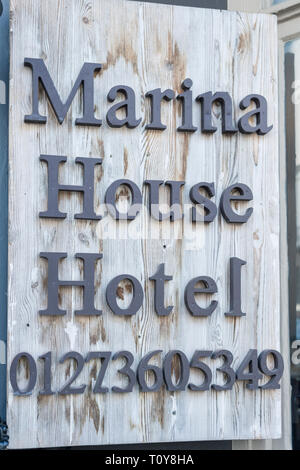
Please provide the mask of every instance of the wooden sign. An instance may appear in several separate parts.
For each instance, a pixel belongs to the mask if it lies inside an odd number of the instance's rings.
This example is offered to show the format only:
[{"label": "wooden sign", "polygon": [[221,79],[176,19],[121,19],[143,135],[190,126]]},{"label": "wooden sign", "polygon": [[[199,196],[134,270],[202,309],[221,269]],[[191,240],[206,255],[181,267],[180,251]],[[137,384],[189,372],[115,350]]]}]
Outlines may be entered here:
[{"label": "wooden sign", "polygon": [[280,352],[279,222],[276,19],[271,16],[130,2],[122,0],[12,0],[10,102],[8,346],[8,392],[7,415],[11,448],[21,448],[182,441],[279,438],[281,433],[281,400],[280,381],[284,364]]}]

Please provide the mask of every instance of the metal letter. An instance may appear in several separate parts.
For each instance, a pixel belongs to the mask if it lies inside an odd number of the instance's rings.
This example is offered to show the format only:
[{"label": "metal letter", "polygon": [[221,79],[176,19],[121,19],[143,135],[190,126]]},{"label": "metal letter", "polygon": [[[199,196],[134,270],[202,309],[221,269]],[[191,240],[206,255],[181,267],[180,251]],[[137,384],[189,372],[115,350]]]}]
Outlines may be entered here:
[{"label": "metal letter", "polygon": [[[246,388],[250,390],[257,390],[259,387],[259,382],[263,377],[258,368],[258,355],[256,349],[251,349],[243,360],[236,372],[236,379],[239,381],[247,381]],[[244,371],[247,370],[247,372]]]},{"label": "metal letter", "polygon": [[[182,351],[178,350],[174,350],[167,353],[164,359],[163,364],[163,373],[166,385],[167,391],[185,391],[189,378],[190,374],[190,367],[189,362],[186,356]],[[175,385],[172,380],[172,363],[175,356],[179,357],[180,365],[180,380]]]},{"label": "metal letter", "polygon": [[118,370],[119,373],[128,377],[128,383],[125,389],[120,388],[115,386],[113,386],[111,390],[116,393],[131,393],[135,384],[136,384],[136,375],[135,371],[131,369],[131,367],[134,361],[134,357],[131,352],[125,351],[120,351],[115,354],[112,358],[112,360],[116,360],[120,358],[125,358],[126,362],[125,366]]},{"label": "metal letter", "polygon": [[65,104],[63,104],[45,64],[42,59],[25,58],[24,65],[32,69],[32,114],[25,116],[25,122],[30,123],[47,123],[47,117],[39,115],[39,84],[41,83],[44,89],[60,124],[62,124],[81,83],[83,87],[83,117],[75,120],[75,125],[101,126],[102,122],[94,117],[94,74],[102,69],[102,65],[95,63],[85,63],[82,68],[79,74],[71,92]]},{"label": "metal letter", "polygon": [[[126,99],[121,102],[116,104],[110,108],[107,114],[107,121],[109,126],[115,128],[120,128],[126,125],[129,129],[137,127],[140,123],[142,119],[136,119],[135,100],[135,92],[131,87],[119,85],[112,88],[109,93],[107,98],[112,103],[116,98],[118,93],[124,94]],[[118,110],[124,108],[126,111],[126,115],[124,119],[117,118],[116,113]]]},{"label": "metal letter", "polygon": [[71,385],[77,378],[81,372],[84,366],[85,361],[83,357],[80,353],[73,351],[70,352],[65,354],[59,361],[60,364],[63,364],[66,360],[70,359],[74,359],[76,363],[76,368],[72,376],[62,388],[57,392],[61,395],[83,394],[87,386],[84,384],[78,387],[71,387]]},{"label": "metal letter", "polygon": [[160,88],[147,92],[145,96],[151,98],[151,124],[146,125],[145,129],[164,130],[168,127],[161,123],[161,103],[163,99],[168,102],[174,99],[175,95],[174,90],[168,89],[162,92]]},{"label": "metal letter", "polygon": [[101,220],[102,216],[97,216],[94,211],[94,167],[102,163],[102,160],[98,158],[76,158],[75,162],[83,165],[83,186],[69,185],[62,185],[58,183],[59,167],[60,163],[66,162],[68,158],[61,156],[45,155],[41,155],[39,160],[47,162],[48,168],[48,210],[39,214],[40,218],[66,218],[67,214],[60,212],[58,207],[59,191],[64,191],[79,192],[83,193],[83,213],[74,215],[75,219],[94,220]]},{"label": "metal letter", "polygon": [[241,306],[241,267],[247,264],[246,261],[234,257],[230,259],[230,312],[225,314],[225,316],[239,317],[246,316],[246,313],[242,313]]},{"label": "metal letter", "polygon": [[184,92],[177,96],[177,99],[182,101],[182,125],[176,129],[181,132],[195,132],[197,129],[197,127],[193,126],[193,120],[192,91],[189,89],[192,87],[193,83],[191,79],[187,78],[183,82],[181,86]]},{"label": "metal letter", "polygon": [[46,396],[53,395],[54,393],[51,388],[51,381],[52,383],[51,376],[51,375],[52,353],[50,352],[49,352],[39,357],[40,360],[43,360],[44,364],[44,386],[43,390],[39,392],[39,395]]},{"label": "metal letter", "polygon": [[[125,179],[121,179],[112,183],[107,190],[105,196],[105,202],[108,207],[108,210],[114,219],[119,220],[134,220],[140,212],[142,205],[142,195],[140,190],[137,185],[133,182],[129,180]],[[120,213],[117,208],[115,200],[116,198],[116,191],[120,185],[125,185],[130,189],[132,196],[132,203],[131,207],[127,213]]]},{"label": "metal letter", "polygon": [[[142,287],[139,281],[134,277],[127,274],[123,274],[116,277],[108,284],[106,291],[106,299],[109,306],[114,314],[122,316],[130,316],[135,315],[142,305],[144,296]],[[118,306],[116,298],[117,290],[119,283],[125,279],[129,280],[133,286],[133,297],[130,306],[126,309],[122,309]]]},{"label": "metal letter", "polygon": [[156,313],[160,316],[168,316],[171,312],[174,306],[170,306],[166,308],[164,306],[164,285],[165,281],[173,280],[173,277],[165,275],[165,264],[160,264],[156,273],[151,277],[149,279],[155,282],[154,293],[154,301],[155,309]]},{"label": "metal letter", "polygon": [[[17,355],[13,360],[10,369],[10,380],[14,395],[19,396],[29,396],[31,395],[36,384],[37,378],[37,369],[35,361],[31,355],[25,352],[24,352]],[[29,372],[29,379],[28,384],[25,390],[20,390],[17,380],[17,371],[19,363],[21,358],[25,358],[27,361]]]},{"label": "metal letter", "polygon": [[[246,223],[249,219],[253,212],[253,208],[248,208],[244,215],[240,215],[233,211],[231,205],[231,201],[253,201],[253,195],[251,189],[247,186],[243,184],[237,183],[224,190],[220,202],[220,209],[223,216],[228,223]],[[232,192],[234,191],[238,191],[240,195],[233,195]]]},{"label": "metal letter", "polygon": [[217,131],[217,127],[212,126],[212,111],[213,103],[217,102],[221,105],[222,109],[222,132],[232,134],[236,133],[238,130],[233,121],[233,107],[232,100],[230,96],[227,92],[218,92],[213,95],[211,91],[197,96],[196,101],[201,101],[201,112],[202,132],[207,133],[213,133]]},{"label": "metal letter", "polygon": [[112,353],[108,351],[109,352],[102,352],[92,351],[94,352],[89,352],[85,360],[85,362],[89,362],[90,360],[99,359],[101,360],[101,365],[95,385],[93,389],[93,393],[106,393],[110,390],[106,387],[102,387],[102,385],[104,378]]},{"label": "metal letter", "polygon": [[[148,364],[150,360],[154,356],[162,352],[162,350],[156,350],[149,353],[143,357],[138,366],[137,373],[137,379],[140,386],[140,390],[143,392],[156,392],[160,390],[162,386],[163,382],[163,373],[161,368],[157,366]],[[155,378],[154,382],[150,387],[147,383],[146,378],[146,372],[150,373],[148,372],[151,371]]]},{"label": "metal letter", "polygon": [[47,282],[48,290],[48,306],[46,310],[39,311],[40,315],[48,315],[52,316],[61,315],[65,315],[66,311],[59,308],[58,302],[59,300],[59,287],[66,286],[76,286],[84,288],[83,301],[83,309],[75,311],[75,315],[82,315],[87,316],[96,315],[100,315],[103,313],[99,310],[95,309],[94,302],[94,292],[95,262],[103,257],[103,255],[99,253],[95,254],[76,254],[75,257],[83,260],[84,264],[84,279],[80,281],[60,281],[58,278],[58,268],[60,260],[61,260],[67,257],[67,253],[40,253],[40,257],[48,260],[48,278]]},{"label": "metal letter", "polygon": [[217,391],[223,391],[232,390],[234,384],[236,379],[236,375],[234,370],[231,367],[231,366],[233,362],[233,356],[231,352],[226,350],[220,350],[215,352],[211,356],[214,360],[220,358],[218,357],[223,357],[224,359],[224,364],[220,367],[216,369],[218,372],[222,372],[224,374],[223,375],[227,376],[227,380],[225,384],[221,386],[221,385],[212,384],[212,389],[216,390]]},{"label": "metal letter", "polygon": [[[280,381],[282,377],[284,370],[284,363],[282,355],[278,351],[272,350],[264,350],[259,356],[258,360],[259,368],[263,374],[264,374],[272,378],[264,385],[260,386],[261,389],[266,390],[276,389],[280,389]],[[272,369],[269,368],[267,359],[269,355],[273,355],[274,364],[274,368]]]},{"label": "metal letter", "polygon": [[189,389],[196,392],[197,391],[206,391],[210,389],[210,387],[212,380],[212,374],[211,370],[206,364],[201,361],[198,360],[201,358],[206,358],[206,357],[210,358],[212,355],[212,351],[201,351],[197,350],[194,354],[192,359],[190,363],[190,368],[195,368],[201,371],[204,376],[204,380],[202,384],[200,386],[196,386],[195,384],[190,383],[188,386]]},{"label": "metal letter", "polygon": [[[181,181],[166,181],[165,183],[161,180],[147,180],[143,183],[149,185],[150,192],[149,197],[149,208],[151,216],[155,219],[159,221],[167,220],[168,218],[172,222],[183,218],[182,209],[181,211],[180,193],[181,187],[185,185],[185,182]],[[170,206],[171,210],[167,213],[162,214],[159,210],[159,187],[164,184],[170,187]]]},{"label": "metal letter", "polygon": [[[259,135],[264,135],[268,133],[272,130],[273,126],[274,125],[268,126],[268,106],[267,101],[262,95],[253,94],[249,95],[242,100],[239,107],[243,110],[247,108],[251,105],[251,102],[254,102],[257,108],[254,110],[250,111],[246,114],[239,120],[238,125],[240,132],[244,134],[251,134],[256,133]],[[254,116],[256,116],[256,126],[251,126],[249,123],[249,119]]]},{"label": "metal letter", "polygon": [[205,211],[205,215],[200,215],[197,211],[197,207],[192,207],[192,222],[196,222],[201,221],[207,223],[212,222],[215,218],[217,214],[217,208],[215,204],[207,198],[201,195],[199,192],[200,189],[204,188],[210,197],[215,196],[215,187],[214,183],[208,183],[202,182],[193,186],[190,191],[190,198],[193,203],[203,206]]}]

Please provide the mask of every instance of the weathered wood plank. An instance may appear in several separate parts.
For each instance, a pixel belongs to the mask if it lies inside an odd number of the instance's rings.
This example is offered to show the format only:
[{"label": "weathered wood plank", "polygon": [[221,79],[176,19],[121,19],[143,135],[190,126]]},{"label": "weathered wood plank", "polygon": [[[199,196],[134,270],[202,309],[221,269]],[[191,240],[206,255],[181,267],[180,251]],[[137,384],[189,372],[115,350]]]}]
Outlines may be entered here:
[{"label": "weathered wood plank", "polygon": [[[53,389],[58,390],[71,373],[66,364],[58,365],[58,359],[71,349],[85,355],[90,351],[132,351],[136,364],[150,350],[182,349],[190,359],[196,349],[210,350],[231,349],[236,368],[249,349],[279,349],[279,215],[277,125],[277,78],[276,23],[273,17],[118,1],[56,0],[12,0],[10,111],[10,196],[8,321],[9,325],[8,364],[18,352],[26,350],[36,358],[48,351],[53,351]],[[84,369],[75,384],[90,383],[84,395],[40,397],[38,392],[42,379],[40,371],[38,385],[31,397],[16,397],[8,386],[8,418],[12,447],[58,446],[138,442],[275,438],[280,436],[280,391],[249,391],[239,382],[231,392],[140,393],[135,386],[133,393],[96,395],[91,392],[91,377],[96,378],[96,364],[91,362]],[[188,238],[179,221],[174,223],[177,238],[165,235],[169,223],[154,223],[145,209],[134,223],[142,229],[139,239],[106,239],[104,223],[74,220],[74,214],[80,212],[82,197],[67,193],[61,196],[60,208],[69,214],[65,221],[39,219],[39,212],[47,209],[47,166],[38,160],[41,154],[66,155],[69,159],[60,172],[61,183],[81,184],[81,171],[75,163],[75,157],[102,157],[104,162],[95,177],[95,194],[97,211],[103,203],[106,189],[115,179],[128,178],[142,188],[145,201],[149,195],[142,182],[149,179],[186,181],[182,196],[186,203],[191,186],[201,181],[216,182],[216,202],[226,187],[236,182],[247,184],[254,191],[253,216],[244,226],[231,226],[220,216],[211,225],[200,224],[194,240]],[[269,101],[269,119],[275,129],[264,137],[239,135],[226,137],[220,133],[220,118],[215,116],[219,131],[213,135],[177,133],[176,128],[180,125],[179,102],[163,105],[162,120],[169,127],[163,132],[144,130],[150,111],[143,97],[147,91],[159,87],[181,92],[180,83],[188,76],[194,80],[194,97],[203,92],[226,90],[233,96],[236,116],[240,100],[249,93],[260,93]],[[104,68],[95,79],[96,116],[104,121],[101,128],[75,127],[74,122],[81,112],[80,94],[76,97],[64,123],[60,126],[42,93],[40,111],[49,115],[47,125],[24,124],[24,115],[31,113],[31,73],[22,63],[28,57],[43,58],[62,98],[66,98],[84,62],[100,62]],[[95,306],[104,312],[100,318],[75,317],[73,311],[80,307],[82,294],[79,288],[61,288],[61,307],[67,309],[67,316],[60,318],[40,317],[37,312],[47,306],[47,263],[38,256],[45,251],[67,252],[70,256],[60,265],[60,279],[80,279],[82,268],[73,255],[81,252],[104,253],[96,269]],[[139,279],[145,289],[144,305],[137,315],[126,319],[114,315],[105,302],[105,290],[109,281],[121,273],[128,273]],[[115,84],[126,84],[136,90],[138,115],[143,117],[143,124],[135,129],[110,129],[103,118],[108,108],[107,93]],[[184,288],[189,280],[200,275],[211,276],[218,284],[218,308],[209,320],[191,317],[184,304]],[[248,316],[234,320],[224,317],[229,305],[229,259],[234,256],[247,260],[242,283],[243,308]],[[172,315],[161,319],[154,313],[153,284],[148,281],[162,261],[174,280],[166,285],[166,304],[175,306]],[[116,372],[119,363],[110,367],[105,384],[110,387],[118,383]],[[123,306],[128,304],[131,293],[127,282],[119,292]],[[158,225],[159,239],[149,239],[150,226]],[[200,106],[194,103],[195,125],[200,126]],[[216,363],[206,361],[212,368],[216,380]],[[117,224],[125,231],[127,223]]]}]

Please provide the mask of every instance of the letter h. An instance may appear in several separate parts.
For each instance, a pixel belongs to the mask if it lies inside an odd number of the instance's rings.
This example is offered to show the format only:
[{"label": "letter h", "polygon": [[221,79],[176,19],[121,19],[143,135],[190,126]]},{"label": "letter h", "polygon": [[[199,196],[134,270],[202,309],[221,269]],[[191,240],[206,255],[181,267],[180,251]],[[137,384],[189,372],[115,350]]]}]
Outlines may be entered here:
[{"label": "letter h", "polygon": [[96,158],[76,158],[75,162],[83,165],[83,186],[69,185],[63,185],[58,183],[59,166],[61,162],[66,162],[67,158],[62,156],[45,155],[41,155],[39,160],[47,162],[48,166],[48,210],[39,214],[40,218],[66,218],[67,214],[60,212],[58,207],[59,197],[59,191],[64,191],[83,192],[83,213],[75,215],[75,219],[96,220],[101,220],[102,216],[97,216],[94,211],[94,167],[97,165],[102,163],[102,159]]},{"label": "letter h", "polygon": [[58,268],[60,260],[61,260],[67,257],[67,253],[54,253],[45,252],[40,253],[40,257],[48,260],[48,305],[46,310],[39,311],[39,315],[51,315],[49,316],[65,315],[66,311],[59,308],[58,302],[59,298],[59,287],[68,286],[83,287],[84,291],[83,298],[83,306],[82,310],[76,310],[74,315],[82,315],[89,316],[102,314],[101,310],[95,309],[94,302],[94,294],[95,262],[103,257],[101,253],[95,254],[76,254],[75,257],[83,260],[84,264],[84,279],[79,281],[62,281],[58,279]]}]

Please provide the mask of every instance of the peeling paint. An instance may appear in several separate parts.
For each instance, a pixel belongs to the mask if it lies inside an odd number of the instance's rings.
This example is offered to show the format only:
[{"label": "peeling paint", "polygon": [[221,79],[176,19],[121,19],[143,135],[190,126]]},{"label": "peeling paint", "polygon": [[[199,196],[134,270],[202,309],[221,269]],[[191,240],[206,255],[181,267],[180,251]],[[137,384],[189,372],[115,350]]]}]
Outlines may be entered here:
[{"label": "peeling paint", "polygon": [[71,321],[69,321],[66,326],[65,328],[65,332],[68,337],[70,345],[71,350],[73,350],[75,347],[78,330],[77,326]]}]

